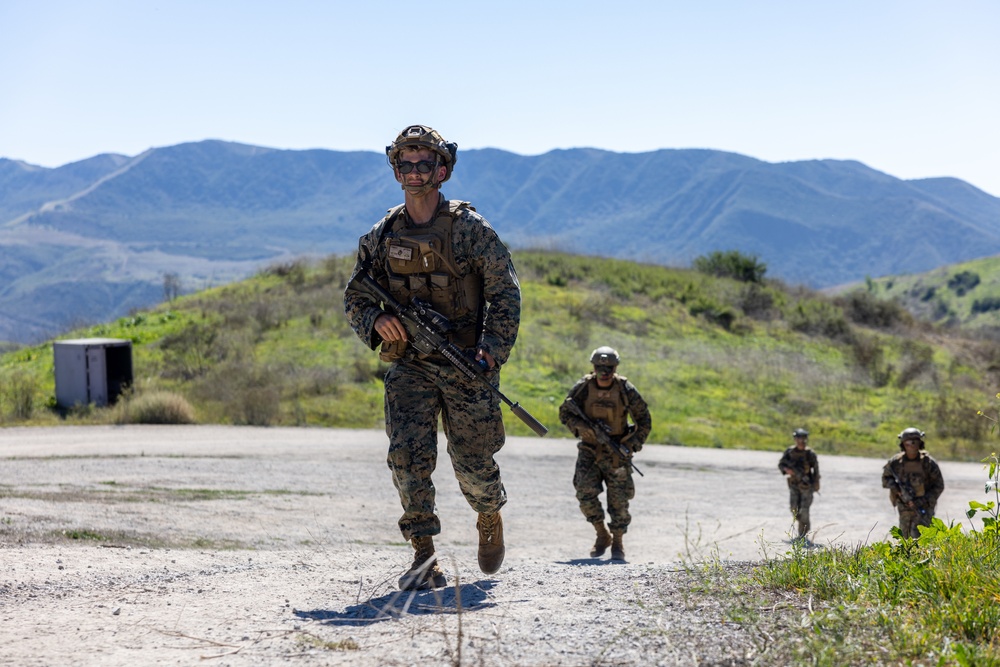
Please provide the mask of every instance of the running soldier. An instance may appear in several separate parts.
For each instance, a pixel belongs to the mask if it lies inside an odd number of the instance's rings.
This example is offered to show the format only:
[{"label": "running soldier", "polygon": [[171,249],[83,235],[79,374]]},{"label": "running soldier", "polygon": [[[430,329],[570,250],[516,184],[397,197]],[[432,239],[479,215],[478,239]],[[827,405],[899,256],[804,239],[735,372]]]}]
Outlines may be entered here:
[{"label": "running soldier", "polygon": [[358,261],[344,297],[345,311],[354,331],[372,350],[381,345],[380,358],[390,364],[385,376],[385,421],[389,444],[387,462],[404,511],[397,525],[415,551],[413,564],[398,582],[403,591],[444,587],[447,580],[437,561],[433,539],[442,529],[435,508],[435,489],[431,476],[437,464],[437,424],[440,417],[447,440],[447,448],[460,488],[469,504],[478,514],[479,566],[487,575],[499,571],[505,555],[501,509],[507,497],[494,456],[506,442],[499,400],[488,388],[462,374],[444,356],[421,354],[408,345],[408,334],[400,320],[354,279],[370,260],[369,274],[403,305],[419,297],[451,322],[449,340],[485,367],[487,380],[498,388],[501,365],[507,361],[517,335],[520,318],[520,288],[509,252],[491,226],[468,202],[444,199],[439,187],[452,176],[458,147],[427,126],[413,125],[405,128],[386,150],[387,160],[404,192],[404,204],[394,207],[360,239]]},{"label": "running soldier", "polygon": [[786,449],[778,464],[779,470],[785,475],[789,491],[790,509],[794,520],[798,525],[798,539],[806,540],[811,526],[810,515],[810,508],[813,501],[813,494],[820,491],[820,478],[817,455],[807,444],[809,433],[805,429],[797,428],[792,433],[795,444]]},{"label": "running soldier", "polygon": [[[611,546],[611,560],[625,561],[623,537],[630,524],[629,502],[635,495],[631,459],[633,454],[640,451],[651,430],[651,417],[646,403],[635,387],[625,378],[616,373],[620,358],[618,352],[609,347],[598,347],[591,355],[592,372],[578,381],[560,407],[559,419],[580,440],[573,482],[580,508],[587,521],[594,525],[597,538],[589,556],[599,558]],[[595,428],[601,429],[610,437],[612,444],[623,445],[624,455],[616,447],[601,443]],[[607,501],[610,524],[605,526],[605,512],[598,497],[606,485]]]},{"label": "running soldier", "polygon": [[898,436],[900,452],[893,456],[883,467],[882,486],[890,490],[889,500],[898,509],[900,534],[905,538],[920,538],[919,526],[930,526],[938,500],[945,487],[939,465],[924,449],[924,431],[911,427],[903,430]]}]

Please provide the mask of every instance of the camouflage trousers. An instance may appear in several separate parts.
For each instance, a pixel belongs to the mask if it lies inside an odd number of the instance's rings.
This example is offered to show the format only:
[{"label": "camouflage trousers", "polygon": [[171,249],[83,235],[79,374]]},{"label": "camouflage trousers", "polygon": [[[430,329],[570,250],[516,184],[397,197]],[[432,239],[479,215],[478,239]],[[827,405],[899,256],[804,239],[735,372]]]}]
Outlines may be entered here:
[{"label": "camouflage trousers", "polygon": [[802,489],[797,485],[789,485],[790,501],[790,509],[794,520],[798,522],[798,536],[803,537],[807,534],[811,526],[810,515],[810,508],[813,501],[813,492],[811,488]]},{"label": "camouflage trousers", "polygon": [[606,487],[608,512],[610,516],[609,528],[613,531],[626,532],[631,521],[629,510],[629,501],[635,496],[635,488],[630,466],[626,464],[614,468],[611,455],[597,456],[594,446],[580,442],[578,446],[578,455],[573,482],[580,508],[589,523],[604,521],[605,514],[598,496]]},{"label": "camouflage trousers", "polygon": [[[495,513],[506,503],[506,494],[494,456],[505,443],[505,432],[498,398],[480,382],[466,379],[455,367],[423,361],[397,361],[391,365],[385,376],[385,421],[389,444],[387,462],[403,508],[398,524],[404,539],[440,534],[441,528],[435,505],[435,488],[431,476],[437,465],[438,420],[440,416],[447,443],[447,449],[460,489],[475,512]],[[486,375],[495,385],[499,382],[499,371],[492,371]]]},{"label": "camouflage trousers", "polygon": [[909,509],[901,503],[897,506],[899,517],[899,527],[902,537],[919,538],[919,526],[930,526],[933,517],[933,513],[925,510],[922,512],[917,509]]}]

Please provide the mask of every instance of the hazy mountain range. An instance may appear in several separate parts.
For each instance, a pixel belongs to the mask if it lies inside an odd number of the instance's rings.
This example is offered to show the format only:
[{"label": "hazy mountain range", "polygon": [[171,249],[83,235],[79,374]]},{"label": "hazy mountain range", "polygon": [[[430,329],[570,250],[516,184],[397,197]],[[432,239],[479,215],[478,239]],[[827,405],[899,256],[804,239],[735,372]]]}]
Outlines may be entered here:
[{"label": "hazy mountain range", "polygon": [[[542,247],[680,266],[709,251],[735,249],[757,256],[768,265],[768,276],[819,288],[887,274],[921,272],[951,263],[1000,253],[1000,200],[954,178],[901,180],[853,161],[823,160],[771,164],[738,154],[709,150],[665,150],[631,155],[591,149],[556,150],[539,156],[523,156],[495,149],[460,151],[455,173],[444,189],[446,196],[470,200],[513,248]],[[298,256],[353,252],[359,236],[403,196],[379,152],[289,151],[216,141],[206,141],[153,149],[135,157],[104,155],[52,169],[0,158],[0,340],[30,341],[53,334],[75,323],[105,321],[162,299],[164,274],[177,274],[185,291],[238,279],[264,265]]]}]

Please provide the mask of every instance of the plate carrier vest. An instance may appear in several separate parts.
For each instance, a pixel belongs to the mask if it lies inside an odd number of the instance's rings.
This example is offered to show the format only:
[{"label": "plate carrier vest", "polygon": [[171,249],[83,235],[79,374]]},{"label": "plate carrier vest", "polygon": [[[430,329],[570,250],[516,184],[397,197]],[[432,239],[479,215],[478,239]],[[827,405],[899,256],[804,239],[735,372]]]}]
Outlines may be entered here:
[{"label": "plate carrier vest", "polygon": [[462,275],[456,265],[453,250],[453,225],[464,209],[475,211],[469,202],[448,200],[439,210],[437,217],[427,225],[407,226],[403,204],[389,211],[385,232],[387,289],[399,302],[408,303],[415,297],[429,303],[432,308],[459,326],[448,334],[449,340],[461,348],[472,348],[478,343],[480,325],[483,287],[481,277],[473,273]]}]

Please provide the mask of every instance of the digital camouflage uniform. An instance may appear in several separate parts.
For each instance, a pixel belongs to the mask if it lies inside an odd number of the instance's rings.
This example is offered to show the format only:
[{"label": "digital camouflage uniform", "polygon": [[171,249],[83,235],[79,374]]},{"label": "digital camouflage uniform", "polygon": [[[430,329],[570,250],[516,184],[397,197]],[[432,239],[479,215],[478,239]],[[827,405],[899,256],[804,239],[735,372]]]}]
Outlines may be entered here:
[{"label": "digital camouflage uniform", "polygon": [[819,490],[820,478],[817,456],[813,450],[807,446],[800,450],[797,446],[791,446],[786,449],[779,462],[778,467],[783,474],[791,470],[786,479],[789,490],[790,509],[794,519],[798,524],[798,537],[805,537],[811,528],[810,511],[814,493]]},{"label": "digital camouflage uniform", "polygon": [[[936,461],[926,452],[921,449],[917,458],[907,460],[905,451],[897,454],[887,461],[883,469],[882,486],[890,490],[890,500],[893,506],[897,508],[899,516],[899,527],[902,537],[919,538],[919,526],[930,526],[938,499],[943,492],[945,487],[942,474]],[[906,502],[909,498],[913,500],[915,508],[908,508]]]},{"label": "digital camouflage uniform", "polygon": [[[580,439],[573,482],[580,508],[587,521],[593,524],[604,523],[605,513],[598,496],[606,488],[610,530],[614,533],[626,533],[631,520],[628,502],[634,497],[635,491],[630,462],[606,446],[599,445],[590,428],[565,404],[574,400],[591,420],[602,420],[610,429],[609,433],[614,438],[624,442],[634,452],[639,451],[651,431],[651,417],[646,403],[638,391],[625,377],[615,374],[612,387],[605,390],[598,387],[595,373],[585,376],[574,385],[560,409],[559,416],[561,422]],[[621,415],[617,424],[609,423],[610,415]],[[617,397],[618,405],[607,404],[607,399]],[[630,416],[634,425],[627,424]]]},{"label": "digital camouflage uniform", "polygon": [[[471,507],[479,513],[495,513],[507,502],[495,455],[506,441],[498,397],[479,382],[468,379],[443,358],[421,358],[408,346],[400,358],[392,361],[385,376],[385,421],[389,444],[387,462],[404,511],[398,524],[405,539],[437,535],[442,530],[435,509],[435,488],[431,478],[437,462],[437,427],[439,415],[447,440],[447,449],[461,490]],[[440,196],[439,215],[451,210],[451,257],[460,277],[481,287],[479,307],[451,321],[456,331],[465,331],[464,337],[452,340],[473,356],[479,348],[494,356],[497,366],[485,374],[493,385],[499,387],[499,366],[506,362],[516,339],[520,316],[520,288],[509,252],[488,222],[465,202],[449,202]],[[392,239],[421,231],[421,225],[412,225],[401,207],[394,208],[359,241],[373,259],[369,274],[404,304],[419,295],[447,315],[448,305],[436,302],[437,294],[411,290],[415,284],[435,286],[440,273],[399,276],[390,271],[388,254]],[[354,332],[373,350],[383,342],[374,328],[375,319],[385,311],[352,277],[345,292],[345,310]],[[360,271],[361,252],[354,273]]]}]

